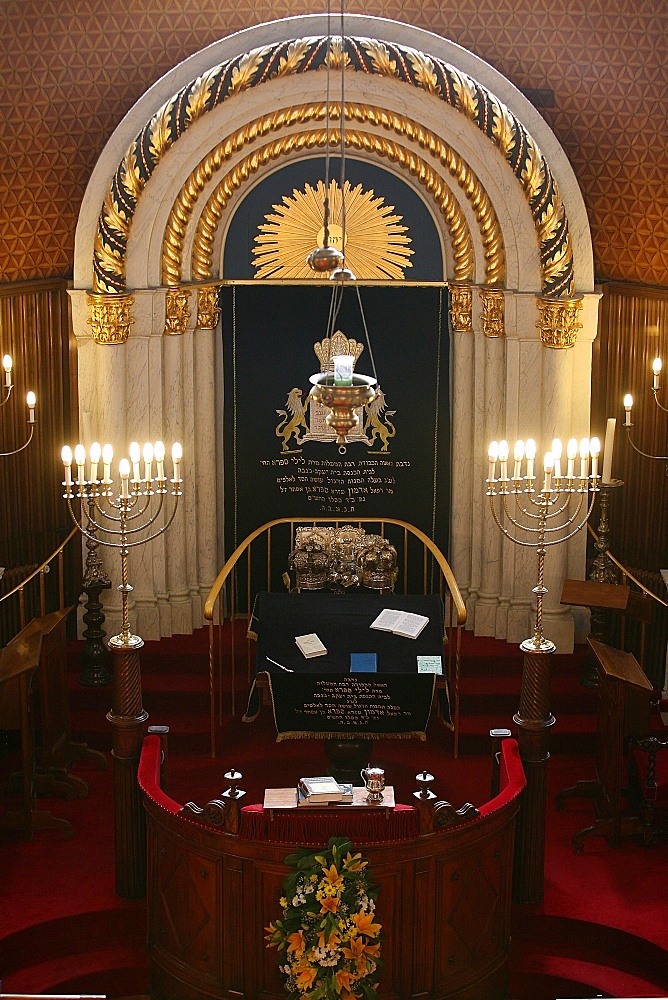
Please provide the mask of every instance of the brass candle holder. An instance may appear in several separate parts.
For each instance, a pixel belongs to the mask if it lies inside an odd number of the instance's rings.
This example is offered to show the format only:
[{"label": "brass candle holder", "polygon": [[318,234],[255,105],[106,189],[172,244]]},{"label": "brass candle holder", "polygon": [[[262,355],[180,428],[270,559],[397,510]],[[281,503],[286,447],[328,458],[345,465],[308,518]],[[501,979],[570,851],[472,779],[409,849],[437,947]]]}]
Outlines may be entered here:
[{"label": "brass candle holder", "polygon": [[[600,489],[598,470],[600,444],[597,438],[583,439],[579,444],[574,438],[568,442],[566,464],[562,469],[562,444],[555,438],[543,461],[542,487],[538,488],[534,467],[536,452],[535,441],[517,442],[514,449],[513,472],[509,475],[509,448],[507,442],[492,442],[488,451],[489,469],[486,492],[494,521],[505,537],[518,545],[534,549],[537,555],[536,616],[533,636],[519,644],[524,656],[519,709],[513,718],[518,727],[518,742],[527,780],[527,785],[517,827],[513,891],[517,902],[541,902],[543,894],[546,786],[548,751],[547,735],[555,720],[550,710],[550,664],[556,645],[543,634],[543,600],[548,591],[544,583],[544,563],[548,547],[565,542],[583,528],[592,512],[596,495]],[[580,459],[579,476],[574,468],[579,451]],[[500,476],[496,477],[497,461],[500,465]]]},{"label": "brass candle holder", "polygon": [[[145,827],[144,814],[136,776],[147,714],[142,704],[139,652],[144,643],[141,637],[131,632],[129,618],[129,596],[133,589],[128,580],[128,556],[131,548],[148,543],[168,530],[176,514],[182,482],[179,472],[182,450],[177,442],[172,447],[173,476],[170,481],[173,507],[162,525],[156,526],[169,488],[164,466],[165,450],[161,442],[144,446],[144,473],[141,477],[139,445],[134,441],[130,446],[131,473],[130,462],[124,458],[119,462],[120,490],[114,491],[110,471],[113,453],[110,445],[92,444],[87,476],[85,448],[80,444],[75,448],[76,480],[72,474],[72,451],[66,445],[63,449],[65,499],[72,519],[88,542],[118,550],[121,558],[121,582],[122,618],[121,631],[110,638],[108,644],[113,664],[112,707],[107,717],[112,727],[114,778],[114,825],[117,895],[127,898],[139,898],[145,893]],[[103,466],[102,480],[97,477],[101,457]]]}]

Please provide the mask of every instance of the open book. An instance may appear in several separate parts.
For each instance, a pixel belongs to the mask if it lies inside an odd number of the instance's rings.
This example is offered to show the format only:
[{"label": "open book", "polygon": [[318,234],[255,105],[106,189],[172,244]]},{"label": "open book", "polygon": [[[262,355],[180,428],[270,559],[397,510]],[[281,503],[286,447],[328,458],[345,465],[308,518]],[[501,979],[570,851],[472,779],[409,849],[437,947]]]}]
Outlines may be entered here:
[{"label": "open book", "polygon": [[411,612],[388,609],[384,609],[372,623],[370,627],[413,639],[418,636],[429,621],[428,617]]}]

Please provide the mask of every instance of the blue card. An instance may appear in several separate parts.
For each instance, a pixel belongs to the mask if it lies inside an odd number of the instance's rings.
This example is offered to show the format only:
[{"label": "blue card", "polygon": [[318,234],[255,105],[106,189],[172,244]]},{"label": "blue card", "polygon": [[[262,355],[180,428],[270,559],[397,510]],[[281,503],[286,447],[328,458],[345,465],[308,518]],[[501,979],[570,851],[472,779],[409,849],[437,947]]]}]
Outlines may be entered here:
[{"label": "blue card", "polygon": [[350,653],[350,668],[351,672],[377,672],[377,653]]}]

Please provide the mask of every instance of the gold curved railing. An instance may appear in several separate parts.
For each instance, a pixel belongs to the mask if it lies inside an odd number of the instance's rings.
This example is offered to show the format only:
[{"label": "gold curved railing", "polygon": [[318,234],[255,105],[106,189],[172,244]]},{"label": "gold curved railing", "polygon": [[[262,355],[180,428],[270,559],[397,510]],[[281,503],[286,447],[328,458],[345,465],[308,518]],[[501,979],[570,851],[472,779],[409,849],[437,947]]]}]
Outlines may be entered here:
[{"label": "gold curved railing", "polygon": [[[458,755],[459,709],[459,684],[461,629],[466,620],[466,611],[463,599],[451,568],[438,546],[416,526],[395,518],[361,518],[350,521],[331,517],[313,518],[278,518],[264,524],[247,536],[226,561],[211,589],[205,603],[204,616],[209,628],[209,667],[211,756],[216,754],[216,727],[223,722],[223,653],[228,647],[223,641],[223,623],[230,620],[230,652],[231,715],[236,713],[235,694],[237,643],[234,625],[239,618],[250,622],[255,595],[261,590],[272,591],[277,581],[283,581],[289,554],[294,549],[295,529],[299,526],[331,525],[336,527],[351,524],[360,527],[373,526],[374,533],[388,538],[397,549],[400,585],[399,590],[404,593],[419,579],[422,594],[438,592],[444,602],[447,646],[447,674],[453,706],[454,756]],[[246,636],[247,680],[252,676],[253,645]]]},{"label": "gold curved railing", "polygon": [[63,610],[65,606],[65,580],[64,551],[69,543],[79,532],[78,528],[74,527],[53,553],[8,592],[0,596],[0,606],[8,602],[14,596],[18,594],[19,631],[27,625],[26,602],[26,590],[31,583],[37,579],[39,580],[39,612],[40,618],[46,614],[46,576],[51,570],[51,564],[57,560],[58,582],[58,610]]}]

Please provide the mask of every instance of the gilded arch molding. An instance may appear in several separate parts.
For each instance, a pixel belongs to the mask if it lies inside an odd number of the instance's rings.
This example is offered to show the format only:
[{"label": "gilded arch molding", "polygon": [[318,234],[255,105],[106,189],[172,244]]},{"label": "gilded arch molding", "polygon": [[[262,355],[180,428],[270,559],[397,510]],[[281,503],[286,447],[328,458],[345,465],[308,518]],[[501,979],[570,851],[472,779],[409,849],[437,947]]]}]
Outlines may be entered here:
[{"label": "gilded arch molding", "polygon": [[[474,257],[472,240],[468,224],[460,207],[443,178],[426,160],[401,144],[357,129],[349,129],[345,136],[347,145],[391,160],[418,179],[444,217],[451,236],[455,272],[454,280],[465,282],[474,280]],[[197,226],[190,271],[194,280],[207,280],[213,277],[213,246],[218,224],[231,195],[254,175],[260,167],[281,156],[297,151],[327,145],[327,132],[321,129],[288,134],[255,149],[226,173],[208,199]],[[183,278],[183,246],[186,230],[199,196],[207,183],[232,153],[243,145],[245,129],[233,137],[228,137],[200,162],[184,184],[172,209],[164,234],[162,260],[162,282],[166,285],[177,285]],[[428,147],[456,179],[472,206],[479,228],[484,251],[486,284],[501,284],[505,277],[505,256],[500,226],[490,200],[482,185],[469,166],[448,145],[421,129],[421,134],[430,140]],[[389,117],[378,109],[356,106],[351,115],[355,120]],[[417,130],[415,124],[391,115],[397,131]],[[290,109],[289,121],[297,120],[297,113],[311,114],[309,106]],[[336,147],[340,142],[340,132],[332,129],[329,142]],[[401,129],[401,120],[409,129]],[[264,120],[270,122],[273,115]]]},{"label": "gilded arch molding", "polygon": [[[573,253],[568,221],[558,187],[545,158],[532,136],[506,105],[482,85],[453,66],[410,47],[363,37],[346,37],[343,56],[349,69],[387,78],[425,90],[465,116],[501,153],[521,186],[532,215],[540,249],[541,293],[546,298],[570,297],[574,292]],[[131,143],[108,188],[98,222],[93,255],[93,291],[100,293],[122,294],[126,288],[125,265],[128,238],[138,201],[157,164],[168,149],[196,122],[227,99],[269,80],[319,69],[324,67],[327,41],[324,36],[288,40],[255,48],[208,70],[166,101]],[[340,66],[341,43],[336,54]]]}]

